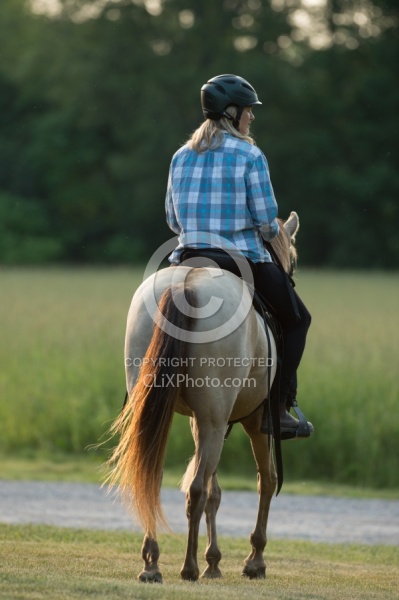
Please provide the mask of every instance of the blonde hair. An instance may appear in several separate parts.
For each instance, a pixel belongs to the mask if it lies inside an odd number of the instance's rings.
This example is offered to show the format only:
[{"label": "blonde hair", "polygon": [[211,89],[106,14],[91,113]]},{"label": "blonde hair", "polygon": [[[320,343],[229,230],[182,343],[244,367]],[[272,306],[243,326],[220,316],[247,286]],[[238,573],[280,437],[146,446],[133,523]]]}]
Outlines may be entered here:
[{"label": "blonde hair", "polygon": [[[255,146],[255,140],[250,136],[241,134],[233,125],[233,121],[227,117],[223,117],[219,120],[206,119],[197,130],[195,130],[187,142],[188,147],[196,152],[201,153],[211,149],[215,149],[222,145],[224,139],[223,132],[226,132],[238,138],[246,141]],[[237,107],[231,104],[225,111],[235,119],[237,115]]]}]

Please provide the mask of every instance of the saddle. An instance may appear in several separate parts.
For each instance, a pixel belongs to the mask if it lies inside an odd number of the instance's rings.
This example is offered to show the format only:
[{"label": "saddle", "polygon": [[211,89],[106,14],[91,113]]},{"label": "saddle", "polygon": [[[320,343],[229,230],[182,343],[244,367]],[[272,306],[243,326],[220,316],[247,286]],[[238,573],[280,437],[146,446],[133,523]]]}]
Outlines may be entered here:
[{"label": "saddle", "polygon": [[[196,258],[194,267],[207,267],[214,266],[214,262],[222,269],[230,272],[242,279],[242,272],[246,272],[240,269],[245,260],[247,268],[249,264],[253,275],[256,267],[254,263],[241,255],[226,252],[221,249],[205,248],[207,249],[197,249],[189,248],[183,250],[180,258],[181,262]],[[282,337],[280,324],[275,314],[273,309],[259,291],[253,288],[252,282],[245,282],[251,287],[252,297],[252,301],[254,308],[260,315],[264,321],[266,332],[268,327],[271,331],[275,341],[278,355],[281,356]],[[200,257],[201,261],[197,261]],[[190,266],[188,262],[187,266]]]}]

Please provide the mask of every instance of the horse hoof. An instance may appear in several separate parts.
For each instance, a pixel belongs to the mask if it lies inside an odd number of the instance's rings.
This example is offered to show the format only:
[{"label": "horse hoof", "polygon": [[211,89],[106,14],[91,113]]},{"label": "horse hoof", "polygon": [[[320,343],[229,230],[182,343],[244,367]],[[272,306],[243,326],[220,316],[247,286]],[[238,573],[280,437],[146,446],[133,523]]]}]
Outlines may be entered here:
[{"label": "horse hoof", "polygon": [[141,582],[146,583],[163,583],[162,574],[158,571],[152,571],[154,572],[144,570],[138,575],[137,579]]},{"label": "horse hoof", "polygon": [[219,568],[217,567],[212,567],[208,566],[204,571],[201,576],[201,578],[210,579],[215,579],[222,578],[222,574]]},{"label": "horse hoof", "polygon": [[266,577],[266,567],[249,567],[248,565],[243,568],[242,576],[247,577],[250,579],[265,579]]},{"label": "horse hoof", "polygon": [[180,573],[181,578],[186,581],[192,581],[194,582],[198,580],[199,576],[199,570],[182,569]]}]

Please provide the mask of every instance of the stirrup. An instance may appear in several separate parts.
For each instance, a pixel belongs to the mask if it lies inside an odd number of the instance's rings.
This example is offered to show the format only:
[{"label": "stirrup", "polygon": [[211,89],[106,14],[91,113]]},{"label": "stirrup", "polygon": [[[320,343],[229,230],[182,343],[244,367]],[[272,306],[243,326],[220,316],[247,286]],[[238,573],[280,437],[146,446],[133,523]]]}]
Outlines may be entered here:
[{"label": "stirrup", "polygon": [[297,428],[282,428],[281,433],[281,439],[285,440],[297,438],[299,439],[308,437],[314,432],[314,428],[312,423],[308,422],[306,418],[301,410],[298,406],[297,400],[293,398],[291,406],[298,417],[299,425]]}]

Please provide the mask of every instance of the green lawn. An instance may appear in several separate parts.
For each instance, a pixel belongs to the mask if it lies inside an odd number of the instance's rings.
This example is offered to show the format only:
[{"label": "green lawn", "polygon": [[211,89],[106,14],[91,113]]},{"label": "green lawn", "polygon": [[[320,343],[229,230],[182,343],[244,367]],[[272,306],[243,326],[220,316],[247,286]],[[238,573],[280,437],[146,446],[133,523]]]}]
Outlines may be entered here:
[{"label": "green lawn", "polygon": [[[118,532],[105,532],[65,529],[42,526],[16,526],[0,525],[0,598],[7,600],[73,600],[83,598],[131,599],[198,600],[215,598],[233,600],[258,597],[273,600],[338,600],[392,600],[397,597],[399,576],[399,550],[395,547],[312,544],[305,542],[269,541],[266,552],[267,580],[249,581],[240,576],[244,559],[249,553],[249,541],[241,539],[220,538],[219,542],[223,557],[221,564],[223,579],[210,581],[201,580],[196,583],[182,582],[179,577],[185,549],[185,537],[180,535],[160,536],[161,559],[160,564],[165,584],[140,584],[135,579],[141,568],[141,536]],[[202,555],[205,548],[205,539],[201,537],[199,556],[200,570],[206,565]]]}]

